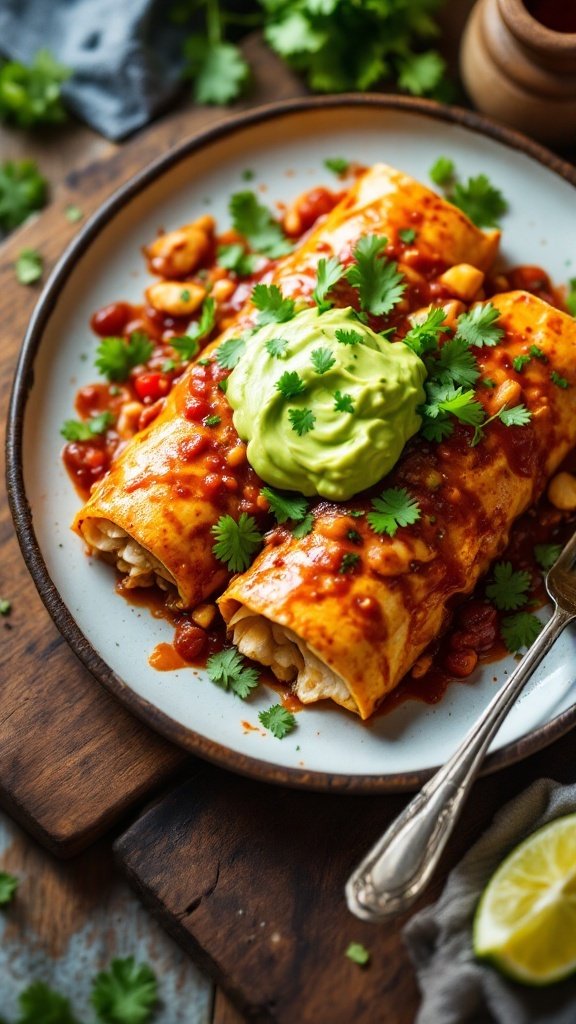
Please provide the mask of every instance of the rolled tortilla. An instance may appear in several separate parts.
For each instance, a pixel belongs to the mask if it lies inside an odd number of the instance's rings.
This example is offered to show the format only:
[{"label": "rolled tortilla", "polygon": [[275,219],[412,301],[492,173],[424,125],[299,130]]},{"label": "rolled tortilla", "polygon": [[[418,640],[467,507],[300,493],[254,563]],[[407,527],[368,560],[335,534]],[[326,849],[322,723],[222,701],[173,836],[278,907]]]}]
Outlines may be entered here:
[{"label": "rolled tortilla", "polygon": [[[542,493],[547,480],[576,442],[576,320],[526,292],[511,292],[493,298],[506,334],[496,347],[477,350],[481,373],[499,384],[512,379],[522,387],[513,404],[524,402],[533,415],[526,427],[507,427],[497,419],[486,428],[484,439],[475,447],[469,446],[471,428],[461,427],[439,445],[414,438],[394,470],[372,493],[391,487],[405,487],[420,503],[421,517],[414,525],[398,529],[394,537],[374,533],[363,515],[355,519],[349,512],[371,508],[366,493],[344,504],[318,503],[312,533],[297,541],[287,529],[279,528],[247,572],[234,578],[218,603],[234,642],[244,654],[269,667],[305,704],[328,698],[367,719],[385,695],[395,687],[429,643],[440,635],[447,621],[449,598],[470,592],[493,559],[505,549],[512,524]],[[524,353],[537,344],[548,359],[532,359],[520,374],[513,371],[512,358]],[[361,556],[353,572],[343,574],[339,569],[347,551]],[[571,384],[568,388],[559,387],[550,379],[553,370]],[[490,414],[495,393],[486,389],[482,398]],[[347,539],[350,529],[361,534],[360,544]]]},{"label": "rolled tortilla", "polygon": [[[176,587],[181,607],[192,607],[227,582],[227,569],[214,557],[211,529],[224,512],[236,518],[243,511],[253,512],[252,502],[261,483],[245,461],[245,448],[232,427],[231,411],[218,388],[219,375],[207,370],[207,401],[222,420],[218,428],[207,429],[187,417],[187,402],[198,366],[190,366],[175,385],[160,415],[128,443],[77,515],[72,526],[85,540],[90,552],[114,564],[123,575],[126,586]],[[395,322],[427,301],[425,291],[430,281],[438,279],[447,269],[463,263],[484,273],[491,266],[498,248],[499,231],[481,232],[462,212],[402,172],[385,165],[376,165],[360,177],[339,203],[291,254],[278,263],[264,281],[278,285],[284,294],[310,303],[319,259],[335,255],[345,264],[352,262],[352,250],[362,234],[386,235],[407,278],[406,292]],[[204,358],[226,339],[253,325],[256,313],[249,299],[231,326],[203,352]],[[219,489],[207,493],[206,481],[217,473],[226,480]],[[399,237],[400,230],[412,227],[417,234],[408,249]],[[209,445],[197,441],[208,434]]]}]

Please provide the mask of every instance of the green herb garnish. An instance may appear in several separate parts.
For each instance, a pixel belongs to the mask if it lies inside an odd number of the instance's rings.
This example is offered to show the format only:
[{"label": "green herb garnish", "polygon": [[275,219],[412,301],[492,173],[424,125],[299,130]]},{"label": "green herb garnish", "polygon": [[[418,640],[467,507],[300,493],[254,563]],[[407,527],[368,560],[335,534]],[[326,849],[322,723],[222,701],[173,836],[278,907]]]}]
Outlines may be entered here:
[{"label": "green herb garnish", "polygon": [[253,517],[243,512],[236,521],[230,514],[221,515],[216,524],[212,526],[211,531],[216,540],[212,550],[216,558],[225,563],[230,572],[242,572],[248,568],[254,555],[261,546],[263,538]]},{"label": "green herb garnish", "polygon": [[409,493],[405,488],[388,488],[380,496],[371,500],[372,509],[367,516],[368,523],[377,534],[385,533],[389,536],[394,536],[399,527],[407,526],[417,522],[421,515],[419,504]]},{"label": "green herb garnish", "polygon": [[260,723],[277,738],[282,739],[294,729],[296,725],[296,719],[293,713],[289,712],[286,708],[279,704],[273,706],[266,710],[260,712],[258,716]]},{"label": "green herb garnish", "polygon": [[127,379],[131,370],[140,365],[145,364],[150,357],[154,348],[154,344],[147,335],[141,332],[133,332],[128,340],[121,337],[107,337],[102,340],[96,352],[95,367],[111,381],[123,381]]},{"label": "green herb garnish", "polygon": [[212,682],[227,691],[231,690],[234,694],[242,699],[246,699],[259,684],[259,672],[254,668],[247,666],[244,659],[236,648],[229,648],[211,655],[208,659],[206,665],[207,673]]}]

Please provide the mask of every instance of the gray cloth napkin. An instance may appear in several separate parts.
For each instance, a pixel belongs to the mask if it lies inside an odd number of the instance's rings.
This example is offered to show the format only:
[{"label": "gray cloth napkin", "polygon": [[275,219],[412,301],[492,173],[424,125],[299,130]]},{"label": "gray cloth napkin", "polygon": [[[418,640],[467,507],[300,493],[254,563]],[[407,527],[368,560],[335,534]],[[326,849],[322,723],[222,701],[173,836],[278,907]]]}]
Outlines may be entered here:
[{"label": "gray cloth napkin", "polygon": [[49,49],[59,62],[72,69],[73,75],[62,89],[67,105],[82,119],[110,139],[120,139],[145,124],[169,103],[181,86],[182,54],[182,28],[172,23],[169,16],[172,4],[167,0],[0,0],[0,54],[29,64],[39,49]]},{"label": "gray cloth napkin", "polygon": [[535,830],[555,818],[576,811],[576,785],[562,786],[550,779],[542,779],[532,784],[521,796],[502,808],[492,824],[451,873],[440,900],[415,915],[405,928],[404,937],[416,970],[423,1001],[415,1024],[576,1024],[576,982],[573,978],[546,988],[537,988],[520,985],[506,979],[493,968],[475,960],[471,944],[471,927],[478,899],[489,878],[510,850]]}]

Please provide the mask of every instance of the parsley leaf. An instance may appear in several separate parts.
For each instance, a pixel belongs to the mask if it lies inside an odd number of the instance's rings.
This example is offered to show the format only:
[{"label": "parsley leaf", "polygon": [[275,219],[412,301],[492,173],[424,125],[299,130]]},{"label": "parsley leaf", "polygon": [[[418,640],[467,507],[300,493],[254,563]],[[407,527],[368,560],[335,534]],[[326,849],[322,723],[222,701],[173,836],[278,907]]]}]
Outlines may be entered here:
[{"label": "parsley leaf", "polygon": [[501,634],[507,648],[511,653],[516,653],[523,647],[529,648],[535,641],[542,629],[542,623],[534,614],[526,612],[518,612],[517,614],[505,617],[501,624]]},{"label": "parsley leaf", "polygon": [[316,418],[311,409],[307,408],[298,409],[294,408],[288,410],[288,417],[291,423],[293,429],[300,437],[314,429]]},{"label": "parsley leaf", "polygon": [[296,371],[285,371],[275,383],[275,388],[286,398],[292,398],[304,392],[306,388],[306,384]]},{"label": "parsley leaf", "polygon": [[199,350],[199,341],[211,333],[215,323],[215,300],[209,297],[204,300],[199,319],[189,324],[187,334],[170,339],[170,344],[180,355],[183,359],[188,360],[193,359]]},{"label": "parsley leaf", "polygon": [[215,357],[218,364],[221,368],[228,369],[234,369],[245,352],[246,342],[244,338],[240,337],[233,337],[222,343],[216,350]]},{"label": "parsley leaf", "polygon": [[552,371],[550,375],[550,379],[553,384],[562,389],[566,389],[569,387],[569,383],[567,379],[558,374],[556,371]]},{"label": "parsley leaf", "polygon": [[345,953],[346,957],[355,963],[361,966],[367,965],[370,960],[370,952],[361,943],[351,942],[349,945]]},{"label": "parsley leaf", "polygon": [[86,421],[66,420],[63,425],[60,432],[63,437],[69,442],[74,441],[86,441],[96,436],[104,434],[113,421],[114,417],[110,412],[106,411],[95,416]]},{"label": "parsley leaf", "polygon": [[367,520],[374,531],[379,534],[384,533],[393,537],[399,527],[413,524],[419,519],[421,514],[419,504],[408,492],[405,488],[391,488],[382,492],[379,497],[372,499],[372,509],[367,516]]},{"label": "parsley leaf", "polygon": [[38,169],[36,162],[32,160],[7,161],[0,164],[0,230],[7,232],[13,230],[26,220],[30,214],[44,207],[47,200],[47,182]]},{"label": "parsley leaf", "polygon": [[532,414],[523,403],[511,408],[503,408],[498,412],[498,417],[505,426],[524,426],[531,420]]},{"label": "parsley leaf", "polygon": [[422,356],[426,353],[437,349],[441,333],[449,329],[445,322],[446,315],[442,307],[432,307],[424,319],[414,324],[402,340],[409,347],[418,355]]},{"label": "parsley leaf", "polygon": [[186,62],[184,77],[193,80],[193,94],[196,102],[202,104],[226,104],[240,95],[250,76],[249,67],[238,47],[231,43],[220,41],[209,41],[204,35],[196,34],[186,38],[184,46],[184,55]]},{"label": "parsley leaf", "polygon": [[240,243],[232,243],[234,244],[222,245],[217,248],[217,261],[219,265],[234,272],[240,277],[250,276],[256,268],[258,257],[253,254],[247,253],[244,246]]},{"label": "parsley leaf", "polygon": [[470,178],[465,186],[457,181],[450,197],[453,204],[460,208],[477,227],[498,227],[500,218],[508,209],[508,204],[500,190],[493,186],[486,175],[481,174],[476,177]]},{"label": "parsley leaf", "polygon": [[313,292],[313,299],[321,313],[329,309],[334,304],[326,298],[328,294],[332,289],[344,275],[345,269],[336,257],[319,259],[317,270],[317,279],[316,286]]},{"label": "parsley leaf", "polygon": [[154,972],[146,963],[136,964],[133,957],[112,960],[109,970],[99,973],[94,980],[91,995],[91,1002],[95,1009],[100,1020],[106,1024],[145,1024],[150,1020],[151,1014],[157,1002],[157,982]]},{"label": "parsley leaf", "polygon": [[353,330],[335,329],[335,337],[339,343],[350,346],[354,346],[363,342],[363,337],[358,331]]},{"label": "parsley leaf", "polygon": [[401,241],[408,245],[414,242],[416,238],[416,231],[411,228],[399,230],[398,235]]},{"label": "parsley leaf", "polygon": [[548,571],[556,561],[561,554],[562,548],[562,544],[542,544],[534,546],[534,553],[537,563],[544,571]]},{"label": "parsley leaf", "polygon": [[281,359],[286,357],[288,344],[288,340],[280,337],[270,339],[270,340],[265,343],[265,347],[270,356]]},{"label": "parsley leaf", "polygon": [[225,563],[231,572],[241,572],[248,568],[251,563],[253,556],[260,547],[262,542],[262,534],[258,531],[256,521],[246,513],[242,512],[237,521],[229,514],[222,515],[210,530],[216,539],[212,550],[216,557]]},{"label": "parsley leaf", "polygon": [[44,982],[38,981],[28,986],[19,996],[20,1014],[17,1024],[78,1024],[73,1014],[69,1000],[48,987]]},{"label": "parsley leaf", "polygon": [[207,659],[206,670],[211,681],[225,690],[231,690],[234,694],[242,699],[246,699],[259,682],[259,674],[257,670],[246,665],[242,656],[236,648],[228,648],[212,655]]},{"label": "parsley leaf", "polygon": [[500,315],[499,311],[494,307],[492,303],[477,304],[469,311],[460,315],[457,321],[457,337],[463,338],[469,345],[480,347],[486,346],[491,347],[497,344],[504,335],[504,330],[496,325]]},{"label": "parsley leaf", "polygon": [[334,411],[344,412],[352,414],[355,412],[355,408],[352,396],[348,393],[343,393],[338,389],[334,394]]},{"label": "parsley leaf", "polygon": [[294,729],[296,725],[296,719],[294,715],[281,705],[277,704],[259,713],[258,717],[261,724],[273,734],[277,739],[282,739]]},{"label": "parsley leaf", "polygon": [[285,236],[280,223],[275,219],[267,208],[259,203],[255,193],[251,191],[244,191],[232,195],[229,206],[233,227],[238,233],[246,238],[253,249],[272,258],[284,255],[291,251],[292,245]]},{"label": "parsley leaf", "polygon": [[274,285],[257,284],[252,291],[251,298],[253,303],[260,312],[256,322],[261,326],[271,323],[283,323],[293,318],[295,314],[295,303],[293,299],[284,298],[278,286]]},{"label": "parsley leaf", "polygon": [[328,158],[324,160],[324,166],[329,170],[338,175],[345,175],[349,169],[350,163],[347,159],[335,157],[337,158]]},{"label": "parsley leaf", "polygon": [[334,354],[327,348],[319,348],[311,351],[311,361],[316,372],[320,375],[324,374],[333,367],[336,361]]},{"label": "parsley leaf", "polygon": [[262,488],[261,493],[267,500],[271,510],[279,524],[282,524],[289,519],[299,522],[305,518],[308,511],[308,502],[305,497],[278,492],[267,486]]},{"label": "parsley leaf", "polygon": [[435,365],[435,378],[442,382],[465,386],[473,386],[480,376],[480,372],[474,355],[469,346],[468,342],[461,336],[456,336],[446,341],[440,350],[439,356]]},{"label": "parsley leaf", "polygon": [[153,343],[143,332],[133,332],[128,340],[121,337],[107,337],[103,339],[96,351],[95,367],[110,380],[120,382],[127,379],[131,370],[137,366],[145,364],[150,357],[154,347]]},{"label": "parsley leaf", "polygon": [[346,272],[347,279],[352,286],[358,289],[362,310],[377,316],[388,314],[401,299],[405,289],[404,277],[398,270],[396,263],[385,258],[382,253],[387,244],[387,239],[373,235],[365,235],[360,238],[353,251],[354,262]]},{"label": "parsley leaf", "polygon": [[300,539],[308,535],[312,531],[314,523],[314,518],[312,513],[307,513],[299,523],[292,528],[292,534],[295,538]]},{"label": "parsley leaf", "polygon": [[436,185],[442,188],[447,188],[453,183],[455,176],[455,166],[453,161],[448,157],[440,156],[429,170],[429,176]]},{"label": "parsley leaf", "polygon": [[494,604],[498,610],[507,611],[519,609],[525,605],[528,599],[527,592],[530,586],[531,578],[530,573],[525,571],[514,571],[510,562],[499,562],[494,565],[493,574],[493,581],[486,586],[486,595]]},{"label": "parsley leaf", "polygon": [[70,77],[71,71],[57,62],[48,50],[40,50],[36,54],[32,63],[27,66],[16,61],[9,61],[0,66],[0,120],[15,124],[20,127],[28,128],[34,125],[60,123],[66,120],[67,115],[61,101],[61,86]]},{"label": "parsley leaf", "polygon": [[43,258],[37,250],[29,248],[21,251],[18,256],[15,265],[16,276],[19,283],[25,285],[29,285],[35,283],[42,277],[43,269]]},{"label": "parsley leaf", "polygon": [[19,885],[19,879],[15,876],[0,870],[0,906],[5,906],[10,903]]},{"label": "parsley leaf", "polygon": [[360,560],[360,555],[353,552],[346,552],[343,557],[338,572],[343,575],[350,573],[356,568]]}]

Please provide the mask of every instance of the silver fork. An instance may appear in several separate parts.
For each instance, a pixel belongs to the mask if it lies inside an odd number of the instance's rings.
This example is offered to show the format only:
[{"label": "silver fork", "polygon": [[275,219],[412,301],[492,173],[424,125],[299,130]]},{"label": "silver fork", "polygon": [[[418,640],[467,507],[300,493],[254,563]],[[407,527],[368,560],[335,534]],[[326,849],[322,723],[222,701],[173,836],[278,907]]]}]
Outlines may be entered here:
[{"label": "silver fork", "polygon": [[377,921],[406,911],[426,888],[452,832],[493,737],[532,674],[569,622],[576,618],[576,534],[574,534],[547,575],[546,588],[554,604],[553,614],[528,652],[467,734],[451,758],[424,786],[387,830],[351,875],[346,886],[346,898],[350,911],[362,920]]}]

